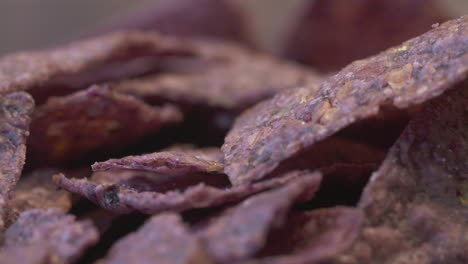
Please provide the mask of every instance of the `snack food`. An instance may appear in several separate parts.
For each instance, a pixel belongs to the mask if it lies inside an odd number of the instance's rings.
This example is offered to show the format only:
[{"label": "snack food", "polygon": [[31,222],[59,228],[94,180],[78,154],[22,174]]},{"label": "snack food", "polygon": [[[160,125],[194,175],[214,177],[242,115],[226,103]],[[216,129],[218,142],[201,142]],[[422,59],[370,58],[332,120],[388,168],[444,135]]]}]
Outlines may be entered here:
[{"label": "snack food", "polygon": [[[303,175],[309,173],[293,171],[285,175],[251,185],[237,186],[224,185],[219,187],[210,185],[210,179],[201,180],[196,184],[181,188],[176,185],[172,189],[159,191],[157,183],[155,187],[147,185],[151,189],[142,191],[120,183],[113,182],[105,184],[99,184],[83,179],[68,179],[63,175],[58,175],[54,176],[54,182],[61,188],[85,197],[93,202],[106,209],[118,213],[128,213],[136,210],[137,211],[148,214],[154,214],[166,211],[182,211],[197,208],[202,208],[218,206],[226,203],[238,201],[253,194],[280,186],[290,181],[299,180]],[[321,177],[316,173],[310,180],[318,185]],[[213,181],[218,184],[218,178]],[[222,177],[222,175],[216,175],[216,177]]]},{"label": "snack food", "polygon": [[9,249],[15,250],[23,247],[34,250],[45,251],[50,258],[63,263],[71,263],[77,260],[86,249],[96,243],[98,238],[97,232],[93,226],[87,221],[82,222],[76,221],[74,216],[68,215],[58,211],[52,210],[34,209],[21,213],[18,219],[5,233],[5,251],[9,252]]},{"label": "snack food", "polygon": [[85,155],[90,155],[94,152],[103,150],[112,151],[124,147],[141,139],[150,134],[158,131],[161,127],[173,125],[182,121],[182,115],[178,109],[169,105],[158,107],[152,107],[135,98],[118,93],[106,86],[93,86],[86,90],[77,92],[67,96],[49,99],[46,103],[38,108],[34,114],[31,126],[31,135],[28,140],[29,153],[28,158],[32,164],[49,165],[54,165],[81,158]]},{"label": "snack food", "polygon": [[191,64],[182,62],[173,62],[172,68],[177,69],[184,65],[185,71],[191,71],[190,75],[186,74],[168,72],[119,82],[115,84],[117,91],[134,95],[150,103],[171,102],[183,109],[203,106],[238,113],[262,99],[270,97],[280,90],[307,84],[319,84],[323,77],[311,70],[294,64],[285,62],[269,56],[232,44],[211,42],[200,42],[195,44],[194,50],[200,61],[193,61],[193,68],[189,68]]},{"label": "snack food", "polygon": [[10,223],[22,212],[33,209],[53,209],[61,212],[66,213],[72,208],[71,194],[62,190],[58,190],[51,180],[53,176],[58,173],[58,170],[50,169],[42,169],[33,172],[27,175],[22,175],[21,180],[20,180],[11,194],[11,199],[9,204],[10,210],[10,215],[8,219]]},{"label": "snack food", "polygon": [[[468,153],[467,136],[468,127],[467,120],[468,91],[465,83],[457,88],[432,101],[414,118],[393,147],[379,170],[375,172],[365,190],[358,206],[362,209],[367,220],[361,233],[361,237],[347,256],[341,256],[338,260],[347,259],[348,263],[363,263],[371,261],[384,262],[400,262],[411,261],[417,263],[432,262],[463,263],[468,260],[466,253],[468,248],[466,216],[468,212],[466,205],[466,189],[468,168],[466,158]],[[367,250],[359,250],[359,246]]]},{"label": "snack food", "polygon": [[188,56],[192,54],[190,44],[169,38],[164,38],[157,34],[146,34],[139,32],[125,33],[119,32],[88,40],[82,41],[57,49],[32,52],[22,52],[5,56],[0,63],[0,95],[22,90],[27,90],[41,100],[55,93],[62,94],[106,80],[131,76],[145,72],[148,68],[144,62],[135,68],[131,63],[134,59],[176,55],[181,56]]},{"label": "snack food", "polygon": [[106,161],[93,164],[92,167],[94,171],[121,170],[131,170],[151,172],[171,176],[183,175],[201,173],[223,174],[222,154],[218,148],[206,148],[208,149],[192,150],[187,150],[187,149],[179,151],[175,150],[171,151],[159,152],[137,156],[130,156],[119,159],[113,159]]},{"label": "snack food", "polygon": [[[142,263],[149,263],[157,259],[159,263],[211,263],[209,256],[206,253],[197,238],[187,230],[179,216],[175,214],[163,214],[152,218],[147,222],[136,232],[119,241],[114,245],[109,254],[101,263],[129,263],[133,262]],[[180,249],[176,253],[172,250],[176,248]]]},{"label": "snack food", "polygon": [[305,175],[303,179],[289,182],[285,186],[259,194],[245,200],[241,203],[233,208],[227,209],[222,216],[215,220],[200,232],[200,237],[206,246],[208,251],[217,262],[231,262],[247,258],[252,256],[263,247],[266,242],[269,230],[276,228],[284,224],[287,215],[291,207],[296,203],[309,200],[315,193],[319,186],[313,181],[307,181],[306,178],[313,179],[314,175]]},{"label": "snack food", "polygon": [[381,107],[388,106],[401,109],[424,102],[439,95],[464,79],[468,71],[466,49],[466,41],[468,34],[468,17],[465,16],[445,23],[422,35],[370,58],[354,62],[335,75],[323,82],[318,89],[314,86],[297,88],[280,93],[273,98],[259,104],[243,113],[227,136],[222,149],[225,155],[225,171],[235,185],[248,183],[265,177],[287,159],[353,123],[379,114]]},{"label": "snack food", "polygon": [[[201,40],[173,38],[152,33],[117,33],[50,51],[16,54],[0,59],[0,165],[0,263],[209,263],[342,263],[468,263],[468,108],[468,20],[467,16],[434,27],[431,31],[372,57],[353,63],[334,76],[318,76],[313,71],[230,44]],[[220,140],[239,114],[222,147]],[[51,169],[36,169],[54,164]]]},{"label": "snack food", "polygon": [[7,204],[11,193],[20,176],[25,162],[26,146],[26,139],[29,132],[29,125],[34,105],[32,98],[27,94],[22,92],[5,95],[0,100],[0,106],[1,110],[0,117],[0,143],[2,147],[0,151],[0,230],[5,229],[5,221],[8,214]]}]

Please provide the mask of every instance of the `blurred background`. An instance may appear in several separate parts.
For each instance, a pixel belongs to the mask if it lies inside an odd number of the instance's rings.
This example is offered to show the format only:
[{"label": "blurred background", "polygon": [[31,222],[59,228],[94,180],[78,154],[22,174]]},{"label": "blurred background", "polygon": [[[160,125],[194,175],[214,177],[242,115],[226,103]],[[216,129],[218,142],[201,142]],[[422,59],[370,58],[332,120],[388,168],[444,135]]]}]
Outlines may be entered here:
[{"label": "blurred background", "polygon": [[[173,0],[85,0],[75,1],[53,0],[1,0],[0,5],[0,55],[5,53],[19,50],[49,47],[86,34],[111,24],[115,21],[146,8],[164,2],[169,2]],[[231,3],[243,9],[251,21],[250,29],[257,44],[262,48],[269,51],[274,51],[278,48],[275,44],[282,36],[304,6],[305,2],[312,2],[308,0],[230,0]],[[437,0],[440,6],[455,16],[468,13],[468,0]]]}]

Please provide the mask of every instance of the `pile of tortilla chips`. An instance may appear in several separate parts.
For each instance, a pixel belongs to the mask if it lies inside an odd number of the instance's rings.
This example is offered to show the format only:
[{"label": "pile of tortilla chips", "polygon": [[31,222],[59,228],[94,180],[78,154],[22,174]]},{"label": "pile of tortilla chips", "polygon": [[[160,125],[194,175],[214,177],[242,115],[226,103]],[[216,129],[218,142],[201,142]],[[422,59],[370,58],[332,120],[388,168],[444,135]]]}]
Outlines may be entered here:
[{"label": "pile of tortilla chips", "polygon": [[[468,16],[445,21],[447,16],[418,0],[402,3],[387,0],[365,1],[347,11],[345,1],[319,1],[308,10],[287,43],[295,58],[318,68],[301,65],[254,50],[242,26],[248,22],[240,11],[223,1],[203,0],[197,6],[194,1],[179,1],[155,13],[153,19],[140,19],[128,28],[152,30],[110,33],[50,50],[14,53],[0,58],[0,263],[46,264],[51,263],[285,263],[468,263]],[[319,35],[341,24],[369,31],[368,39],[359,40],[355,29],[337,31],[334,37],[349,46],[349,51],[342,59],[326,59],[337,48],[337,55],[347,51],[337,46],[323,44],[331,40]],[[419,22],[383,40],[375,29],[392,31],[395,23],[408,23],[415,15]],[[375,7],[389,9],[389,17],[366,14]],[[388,21],[397,12],[391,8],[403,8],[400,21]],[[199,15],[183,16],[192,6],[202,10]],[[359,59],[346,66],[340,64],[350,58]],[[319,74],[342,66],[340,72]],[[359,41],[369,42],[354,49]]]}]

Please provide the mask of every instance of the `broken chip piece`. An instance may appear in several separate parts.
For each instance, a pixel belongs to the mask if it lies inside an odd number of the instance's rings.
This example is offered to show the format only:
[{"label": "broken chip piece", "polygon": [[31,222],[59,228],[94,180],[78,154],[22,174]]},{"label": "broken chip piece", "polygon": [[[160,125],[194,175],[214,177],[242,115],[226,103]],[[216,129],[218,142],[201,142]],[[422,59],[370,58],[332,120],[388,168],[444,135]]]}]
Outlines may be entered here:
[{"label": "broken chip piece", "polygon": [[93,164],[92,167],[94,171],[121,170],[133,170],[157,173],[170,176],[185,175],[193,173],[214,173],[223,174],[223,164],[221,163],[222,155],[218,148],[207,148],[207,149],[172,151],[167,151],[159,152],[137,156],[130,156],[119,159],[113,159],[106,161]]},{"label": "broken chip piece", "polygon": [[[133,211],[137,211],[148,214],[154,214],[166,211],[182,211],[190,209],[212,207],[231,202],[237,202],[248,196],[270,189],[280,186],[303,176],[305,172],[291,172],[282,177],[278,177],[260,182],[250,185],[231,187],[229,184],[222,187],[218,187],[210,185],[210,181],[201,181],[197,184],[186,186],[181,190],[176,186],[169,190],[159,191],[157,185],[149,190],[139,191],[124,184],[120,185],[117,181],[112,184],[98,184],[86,179],[69,179],[62,175],[58,175],[54,176],[54,182],[60,187],[71,192],[85,197],[103,208],[116,213],[128,213]],[[321,177],[318,173],[309,179],[318,185]],[[190,178],[190,174],[185,177]],[[215,175],[221,177],[224,175]]]},{"label": "broken chip piece", "polygon": [[5,245],[3,250],[8,252],[11,249],[26,247],[39,247],[45,249],[50,256],[64,263],[71,263],[77,260],[87,248],[95,244],[98,239],[98,233],[91,223],[87,221],[80,222],[75,220],[75,216],[67,215],[58,211],[52,210],[34,209],[21,213],[17,221],[11,226],[7,230],[4,237]]},{"label": "broken chip piece", "polygon": [[302,85],[306,83],[319,85],[323,78],[311,70],[288,63],[260,53],[231,44],[205,41],[193,43],[196,54],[189,64],[187,60],[178,62],[174,59],[166,63],[163,70],[154,74],[132,79],[119,81],[112,84],[117,91],[135,96],[150,104],[157,105],[164,103],[170,103],[180,108],[186,118],[180,130],[174,132],[183,134],[184,141],[205,145],[217,145],[221,144],[225,134],[232,124],[235,117],[245,109],[264,99],[271,97],[278,91]]},{"label": "broken chip piece", "polygon": [[203,263],[212,263],[212,262],[199,240],[185,225],[179,215],[167,213],[155,216],[151,218],[141,227],[135,232],[126,236],[115,243],[108,253],[107,257],[99,262],[103,264],[147,263],[151,263],[172,264]]},{"label": "broken chip piece", "polygon": [[[177,41],[173,38],[163,37],[155,33],[129,32],[125,33],[119,32],[75,43],[58,49],[32,52],[25,52],[8,55],[0,59],[0,95],[21,90],[27,90],[34,95],[38,95],[42,98],[47,96],[52,84],[61,83],[61,89],[67,86],[74,86],[77,81],[85,87],[103,80],[125,77],[129,70],[131,71],[131,75],[141,74],[141,66],[137,65],[137,69],[127,69],[119,63],[131,63],[132,59],[164,56],[174,54],[181,56],[189,56],[193,53],[191,46],[186,42]],[[99,72],[99,66],[106,69]],[[92,78],[82,75],[93,75]]]},{"label": "broken chip piece", "polygon": [[5,221],[8,215],[8,204],[11,192],[19,179],[25,162],[26,148],[26,139],[29,134],[29,127],[31,116],[34,106],[34,102],[30,95],[23,92],[19,92],[6,95],[0,98],[0,143],[1,147],[0,152],[0,231],[5,227]]},{"label": "broken chip piece", "polygon": [[9,203],[10,212],[8,222],[11,223],[15,220],[20,213],[32,209],[53,209],[65,213],[69,211],[72,205],[71,194],[62,190],[58,190],[52,181],[53,176],[59,172],[53,169],[41,169],[22,176],[20,180],[11,194],[11,199]]},{"label": "broken chip piece", "polygon": [[106,148],[106,151],[112,151],[134,142],[153,132],[157,131],[162,127],[180,122],[182,118],[181,113],[173,106],[152,107],[132,97],[117,93],[107,86],[94,86],[86,90],[63,97],[51,98],[35,112],[31,126],[31,135],[28,141],[28,158],[31,163],[42,166],[54,164],[58,164],[80,158],[84,155]]},{"label": "broken chip piece", "polygon": [[315,143],[339,131],[354,122],[378,115],[382,105],[402,108],[421,103],[439,95],[464,79],[468,71],[467,41],[468,37],[468,17],[466,16],[445,23],[422,35],[370,58],[352,63],[337,74],[324,81],[318,89],[314,86],[297,88],[280,93],[273,98],[265,101],[248,110],[241,115],[226,138],[222,150],[225,155],[225,171],[234,185],[244,184],[265,178],[284,161],[309,148]]},{"label": "broken chip piece", "polygon": [[392,262],[399,263],[407,262],[422,263],[463,263],[468,261],[468,241],[467,237],[468,231],[467,224],[468,208],[458,196],[460,190],[458,185],[461,180],[467,181],[468,169],[466,159],[468,152],[468,125],[467,120],[468,91],[463,84],[428,103],[420,113],[410,123],[390,152],[379,170],[373,174],[358,206],[363,209],[366,222],[359,241],[349,252],[336,260],[349,260],[340,263]]},{"label": "broken chip piece", "polygon": [[283,187],[266,192],[258,194],[245,200],[235,207],[227,209],[225,213],[202,230],[200,231],[199,235],[206,246],[208,251],[218,263],[227,263],[243,259],[254,256],[265,244],[270,230],[283,225],[291,207],[296,203],[308,200],[314,195],[319,186],[316,180],[317,175],[311,174],[306,174],[301,177],[288,183]]},{"label": "broken chip piece", "polygon": [[206,59],[209,64],[204,67],[197,66],[198,71],[189,74],[173,73],[159,73],[153,76],[121,81],[115,84],[117,91],[134,95],[150,103],[170,102],[177,105],[182,109],[197,106],[204,106],[236,113],[240,113],[243,110],[261,100],[272,96],[279,91],[285,89],[313,83],[318,86],[323,78],[311,70],[264,55],[238,46],[225,43],[209,42],[201,42],[196,45],[197,57]]}]

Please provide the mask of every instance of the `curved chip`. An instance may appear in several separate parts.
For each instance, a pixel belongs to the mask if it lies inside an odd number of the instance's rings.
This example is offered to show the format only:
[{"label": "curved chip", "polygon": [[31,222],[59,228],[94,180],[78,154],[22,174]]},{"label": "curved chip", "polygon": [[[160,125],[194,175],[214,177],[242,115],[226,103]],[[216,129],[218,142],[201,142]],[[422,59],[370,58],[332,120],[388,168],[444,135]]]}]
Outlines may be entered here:
[{"label": "curved chip", "polygon": [[158,152],[137,156],[130,156],[119,159],[113,159],[102,162],[98,162],[92,165],[93,171],[122,170],[133,170],[151,172],[172,176],[185,175],[193,173],[214,173],[223,174],[223,165],[221,162],[222,154],[218,148],[206,148],[208,149],[190,150],[179,150]]},{"label": "curved chip", "polygon": [[20,213],[32,209],[53,209],[65,213],[69,211],[72,205],[70,193],[62,190],[57,190],[56,186],[53,184],[52,179],[53,175],[57,174],[58,170],[48,169],[42,169],[23,176],[12,193],[11,194],[11,199],[9,204],[10,210],[9,223],[13,222]]},{"label": "curved chip", "polygon": [[26,147],[25,145],[27,136],[29,135],[29,127],[31,116],[34,106],[34,102],[30,95],[22,92],[13,93],[0,97],[0,186],[0,231],[5,227],[5,221],[8,214],[7,209],[7,205],[11,192],[19,179],[25,162]]},{"label": "curved chip", "polygon": [[338,70],[355,60],[364,58],[423,33],[429,29],[433,24],[446,21],[449,17],[437,3],[437,1],[429,0],[407,0],[403,1],[383,0],[363,0],[359,1],[337,0],[317,0],[305,6],[305,13],[299,20],[288,40],[285,51],[286,56],[324,71]]},{"label": "curved chip", "polygon": [[263,99],[273,96],[276,92],[285,89],[313,83],[318,86],[322,80],[321,76],[308,69],[304,68],[237,46],[224,43],[212,43],[207,42],[197,45],[198,55],[212,63],[203,69],[199,66],[199,71],[191,74],[169,73],[162,73],[152,76],[131,80],[125,80],[114,85],[118,91],[135,95],[150,103],[171,102],[183,108],[189,108],[195,106],[207,106],[226,110],[237,113]]},{"label": "curved chip", "polygon": [[[133,211],[137,211],[148,214],[154,214],[166,211],[182,211],[190,209],[212,207],[231,202],[236,202],[244,198],[259,192],[274,188],[301,177],[304,174],[300,172],[292,172],[286,175],[250,185],[246,185],[233,187],[226,185],[222,187],[210,186],[211,181],[200,181],[200,178],[196,178],[198,181],[181,190],[176,187],[176,189],[169,189],[158,190],[159,185],[153,187],[147,183],[143,184],[147,187],[149,186],[152,188],[141,191],[121,183],[117,180],[112,184],[100,184],[84,179],[69,179],[62,175],[55,175],[54,182],[60,187],[71,192],[85,197],[103,208],[116,213],[128,213]],[[318,174],[311,178],[318,185],[321,177]],[[224,175],[216,175],[218,178]],[[190,178],[189,175],[183,178]]]},{"label": "curved chip", "polygon": [[[25,52],[8,55],[4,57],[0,60],[0,94],[4,94],[15,91],[40,88],[41,92],[45,92],[41,89],[48,89],[48,81],[59,81],[59,79],[67,78],[71,81],[77,78],[83,78],[81,74],[85,73],[90,74],[96,74],[97,66],[109,65],[119,62],[129,62],[135,58],[143,58],[163,56],[174,54],[185,56],[193,54],[192,46],[187,42],[176,41],[175,39],[161,36],[155,33],[130,32],[124,33],[119,32],[88,40],[79,42],[57,49],[33,52]],[[118,79],[126,76],[119,76],[121,72],[105,74],[114,79],[116,74]],[[91,83],[88,82],[84,85],[91,85],[96,81],[91,81]]]},{"label": "curved chip", "polygon": [[411,122],[390,152],[380,169],[374,173],[368,185],[365,189],[359,205],[364,211],[367,222],[366,227],[362,232],[360,241],[345,255],[338,258],[338,263],[365,263],[370,261],[381,263],[467,263],[468,257],[468,208],[465,198],[467,193],[463,188],[468,182],[468,165],[467,161],[468,151],[468,91],[466,84],[427,104],[416,118]]},{"label": "curved chip", "polygon": [[213,263],[196,236],[189,231],[178,214],[161,214],[151,218],[137,231],[124,237],[115,243],[105,259],[98,263],[107,264],[146,263],[177,264],[200,263]]},{"label": "curved chip", "polygon": [[51,259],[55,259],[60,263],[71,263],[77,260],[87,248],[95,244],[98,239],[98,233],[91,223],[87,221],[77,222],[74,216],[69,215],[53,210],[48,210],[34,209],[21,213],[17,221],[6,231],[4,239],[5,243],[4,251],[8,252],[17,248],[30,247],[38,247],[41,251],[45,250]]},{"label": "curved chip", "polygon": [[447,22],[422,35],[368,59],[354,62],[321,84],[318,91],[315,86],[298,88],[280,93],[273,98],[263,102],[245,112],[238,120],[226,138],[222,150],[225,155],[225,170],[233,184],[240,185],[264,178],[282,162],[296,154],[307,149],[317,142],[333,134],[354,122],[378,115],[381,107],[388,106],[402,108],[421,103],[440,94],[465,78],[468,70],[468,16]]},{"label": "curved chip", "polygon": [[79,158],[94,151],[105,149],[109,151],[115,150],[136,141],[153,132],[158,131],[161,127],[180,122],[182,118],[180,112],[172,106],[152,107],[132,97],[116,93],[106,86],[92,86],[91,88],[64,97],[50,98],[47,103],[40,107],[34,115],[31,127],[31,135],[28,141],[28,158],[31,163],[43,165],[57,164]]},{"label": "curved chip", "polygon": [[263,247],[266,242],[269,231],[283,225],[291,207],[296,203],[308,200],[314,195],[319,186],[316,174],[309,174],[301,177],[288,183],[283,187],[259,194],[249,198],[234,207],[229,209],[220,217],[210,224],[204,229],[200,231],[199,235],[206,246],[208,251],[218,263],[227,263],[247,258],[252,256]]}]

